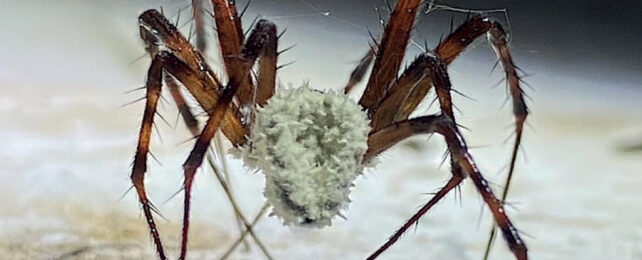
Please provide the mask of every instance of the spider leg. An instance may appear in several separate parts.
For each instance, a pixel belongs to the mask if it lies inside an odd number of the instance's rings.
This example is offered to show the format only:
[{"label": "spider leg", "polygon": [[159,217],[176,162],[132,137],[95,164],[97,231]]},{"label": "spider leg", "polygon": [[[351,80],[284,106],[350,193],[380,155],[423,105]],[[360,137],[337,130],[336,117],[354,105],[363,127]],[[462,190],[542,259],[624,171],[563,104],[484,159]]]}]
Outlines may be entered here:
[{"label": "spider leg", "polygon": [[468,151],[466,143],[463,137],[459,132],[452,108],[452,99],[450,94],[451,88],[451,84],[447,72],[446,63],[438,58],[430,61],[430,70],[433,77],[433,81],[441,107],[442,113],[452,120],[452,133],[442,133],[446,139],[450,151],[453,174],[457,177],[462,170],[470,176],[481,195],[493,214],[495,221],[502,231],[505,239],[517,259],[527,259],[527,250],[516,229],[512,224],[505,213],[503,206],[503,199],[501,202],[496,198],[487,182],[481,173],[477,168]]},{"label": "spider leg", "polygon": [[274,95],[276,86],[276,81],[277,61],[279,53],[278,50],[278,36],[276,39],[266,42],[263,49],[261,51],[260,58],[258,64],[258,72],[256,93],[253,94],[254,98],[254,103],[261,106],[265,105],[270,98]]},{"label": "spider leg", "polygon": [[184,209],[183,227],[180,259],[185,259],[187,251],[187,247],[189,224],[190,196],[194,175],[202,163],[206,152],[210,142],[223,120],[224,115],[229,108],[233,98],[239,89],[248,78],[252,66],[264,48],[267,42],[276,40],[276,28],[274,24],[265,20],[261,20],[257,24],[254,30],[249,37],[241,52],[240,56],[229,60],[237,69],[230,76],[230,81],[211,113],[209,119],[197,141],[192,151],[183,165],[185,178],[184,183],[185,198]]},{"label": "spider leg", "polygon": [[420,218],[442,198],[449,192],[454,188],[458,186],[462,181],[464,177],[458,176],[453,176],[442,189],[439,190],[427,204],[426,204],[416,213],[401,227],[388,239],[389,240],[366,259],[371,260],[375,259],[382,253],[395,243],[401,236],[404,233],[411,227],[418,222]]},{"label": "spider leg", "polygon": [[518,260],[528,260],[526,247],[512,223],[505,213],[503,202],[496,198],[486,180],[476,166],[472,157],[468,152],[463,138],[458,132],[456,126],[446,114],[424,116],[397,122],[370,135],[368,142],[369,148],[365,158],[372,158],[378,154],[404,139],[418,134],[437,133],[445,137],[451,156],[460,169],[463,175],[455,174],[444,188],[437,193],[431,200],[414,215],[381,247],[368,258],[374,259],[398,240],[401,235],[441,198],[448,192],[458,185],[464,177],[469,176],[485,202],[491,210],[494,218],[501,230],[511,250]]},{"label": "spider leg", "polygon": [[370,78],[364,93],[359,102],[363,107],[369,111],[369,116],[373,113],[388,89],[389,85],[396,77],[404,57],[410,35],[421,0],[399,0],[397,3],[385,29],[374,64]]},{"label": "spider leg", "polygon": [[[174,55],[162,55],[165,60],[163,67],[170,72],[173,76],[184,85],[205,111],[209,111],[217,104],[222,86],[218,78],[212,71],[197,50],[193,48],[185,38],[161,13],[155,10],[147,10],[139,17],[140,31],[140,35],[146,45],[146,49],[153,57],[160,51],[160,47],[164,47],[169,52]],[[232,111],[228,111],[225,115],[222,127],[223,132],[233,145],[237,146],[245,142],[245,129],[240,119]]]},{"label": "spider leg", "polygon": [[411,98],[407,95],[415,88],[419,88],[422,86],[428,86],[428,88],[424,88],[426,92],[429,90],[432,85],[432,81],[428,67],[428,55],[424,54],[420,54],[411,64],[397,80],[392,84],[388,93],[376,110],[372,118],[371,128],[375,131],[387,126],[394,122],[398,112],[402,107],[404,100]]},{"label": "spider leg", "polygon": [[[527,259],[527,249],[516,230],[505,213],[503,206],[503,202],[497,199],[481,173],[477,168],[468,150],[465,140],[458,130],[452,107],[452,101],[450,93],[451,85],[446,69],[446,63],[438,58],[426,56],[428,68],[440,102],[442,113],[439,117],[423,117],[416,120],[407,120],[392,125],[393,129],[385,128],[379,137],[377,132],[368,138],[380,139],[388,143],[380,146],[389,147],[393,145],[392,141],[397,142],[415,133],[426,133],[437,132],[445,137],[451,157],[453,179],[442,191],[447,192],[457,185],[465,176],[470,176],[481,195],[493,214],[495,221],[502,231],[505,239],[517,259],[522,260]],[[405,230],[431,207],[436,202],[431,201],[412,218],[383,246],[372,255],[375,257],[393,244]],[[446,194],[438,193],[434,199],[438,200]]]},{"label": "spider leg", "polygon": [[[447,65],[451,64],[465,49],[468,46],[477,38],[484,34],[491,28],[491,24],[485,19],[479,16],[473,16],[461,25],[452,33],[443,40],[439,44],[434,51],[439,58]],[[431,80],[427,80],[426,83],[419,84],[406,95],[407,97],[396,113],[395,121],[407,119],[410,115],[424,98],[432,86]]]},{"label": "spider leg", "polygon": [[147,168],[147,156],[149,152],[149,148],[153,124],[154,116],[156,112],[158,102],[160,95],[162,83],[162,61],[159,59],[154,59],[148,71],[148,76],[146,85],[147,89],[146,100],[146,106],[140,131],[138,143],[131,175],[132,182],[136,190],[147,222],[150,230],[151,236],[156,247],[156,250],[160,259],[167,259],[161,241],[159,233],[152,214],[153,207],[146,194],[144,183],[144,179]]},{"label": "spider leg", "polygon": [[192,135],[197,137],[200,132],[198,128],[198,121],[194,115],[191,111],[184,97],[179,88],[179,84],[175,78],[169,74],[164,74],[164,81],[169,90],[172,97],[178,108],[179,113]]},{"label": "spider leg", "polygon": [[372,62],[377,52],[376,42],[359,62],[358,64],[352,72],[348,81],[348,82],[344,88],[344,94],[348,94],[354,87],[357,83],[361,82]]},{"label": "spider leg", "polygon": [[[212,0],[211,2],[213,7],[217,33],[221,52],[226,70],[229,77],[233,74],[243,73],[242,68],[238,67],[234,61],[234,57],[238,56],[241,50],[244,39],[244,34],[242,28],[241,19],[239,18],[237,8],[234,0]],[[241,104],[250,104],[253,100],[254,93],[251,75],[247,75],[248,79],[244,81],[238,92],[237,97]]]},{"label": "spider leg", "polygon": [[[500,24],[497,22],[493,22],[493,27],[488,31],[487,36],[504,70],[507,84],[513,100],[513,112],[515,119],[515,139],[511,156],[508,175],[506,179],[501,199],[502,201],[506,200],[515,167],[517,157],[517,153],[521,143],[524,123],[528,115],[528,109],[525,103],[523,91],[520,85],[521,78],[517,73],[517,68],[514,64],[508,46],[507,36]],[[487,245],[484,259],[487,259],[495,236],[495,226],[493,226],[490,232],[489,239]]]}]

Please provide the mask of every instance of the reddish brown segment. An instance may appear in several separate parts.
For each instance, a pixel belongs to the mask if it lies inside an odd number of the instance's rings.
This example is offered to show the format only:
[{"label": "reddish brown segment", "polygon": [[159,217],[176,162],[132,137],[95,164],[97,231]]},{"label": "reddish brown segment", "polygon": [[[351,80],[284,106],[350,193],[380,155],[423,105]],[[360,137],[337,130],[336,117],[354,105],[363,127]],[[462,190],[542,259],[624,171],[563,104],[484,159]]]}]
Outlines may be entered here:
[{"label": "reddish brown segment", "polygon": [[[436,55],[447,65],[451,64],[465,49],[468,46],[476,39],[485,33],[490,29],[492,24],[486,19],[479,16],[473,16],[456,29],[455,31],[439,44],[435,50]],[[410,115],[424,98],[432,86],[432,84],[427,83],[425,84],[419,84],[407,95],[408,97],[397,114],[396,121],[400,120],[407,119]]]},{"label": "reddish brown segment", "polygon": [[238,70],[231,74],[229,83],[211,114],[209,119],[189,156],[183,165],[185,178],[184,185],[185,196],[184,205],[184,211],[181,253],[180,259],[184,259],[187,252],[188,233],[189,227],[190,196],[193,179],[197,169],[202,163],[210,142],[216,132],[223,121],[223,117],[227,110],[229,110],[229,105],[239,89],[248,78],[249,73],[252,66],[266,44],[271,41],[276,41],[276,26],[272,23],[265,20],[261,20],[257,24],[256,28],[251,34],[241,53],[240,57],[236,57],[229,60]]},{"label": "reddish brown segment", "polygon": [[[211,2],[213,7],[218,38],[221,52],[228,77],[233,77],[230,75],[234,74],[243,73],[241,68],[237,68],[233,60],[240,54],[241,49],[244,37],[240,18],[238,16],[238,12],[234,1],[222,0],[212,0]],[[242,104],[250,104],[253,100],[254,91],[252,84],[251,75],[247,75],[248,79],[244,81],[238,92],[237,97]]]},{"label": "reddish brown segment", "polygon": [[393,12],[385,29],[384,33],[369,81],[365,91],[359,102],[364,108],[369,110],[371,115],[376,105],[380,103],[386,92],[389,85],[396,77],[404,57],[406,49],[419,5],[421,4],[421,0],[399,0]]},{"label": "reddish brown segment", "polygon": [[[145,43],[147,50],[154,58],[158,52],[158,45],[166,46],[174,55],[162,55],[163,63],[166,70],[171,70],[170,74],[177,78],[188,90],[203,108],[204,110],[209,111],[214,107],[218,100],[221,84],[215,75],[204,61],[201,55],[194,49],[180,32],[159,12],[155,10],[147,10],[139,17],[141,37]],[[245,130],[238,117],[233,112],[227,112],[224,118],[225,122],[221,128],[226,136],[234,145],[241,145],[245,140],[244,136]]]},{"label": "reddish brown segment", "polygon": [[446,129],[439,132],[445,137],[451,157],[454,172],[456,177],[458,175],[454,170],[460,170],[470,176],[481,195],[493,214],[495,221],[502,231],[507,242],[517,259],[522,260],[527,259],[527,249],[516,230],[505,213],[503,206],[503,202],[496,198],[486,180],[478,169],[469,153],[465,141],[457,129],[456,123],[452,109],[452,99],[450,94],[451,84],[447,72],[445,63],[440,60],[434,60],[430,62],[431,66],[431,74],[433,77],[433,81],[441,106],[442,114],[447,116],[453,121],[449,131]]},{"label": "reddish brown segment", "polygon": [[[432,87],[431,75],[427,71],[426,64],[421,64],[423,55],[420,55],[390,87],[388,93],[376,107],[373,117],[373,123],[374,129],[380,129],[391,123],[407,119],[410,115],[424,98]],[[474,16],[459,27],[441,43],[438,46],[435,50],[435,54],[440,57],[445,64],[449,64],[469,45],[477,38],[485,33],[490,29],[492,24],[488,20],[478,16]]]},{"label": "reddish brown segment", "polygon": [[257,84],[254,103],[261,106],[265,105],[270,98],[274,95],[276,87],[276,77],[278,53],[278,41],[276,40],[266,42],[266,43],[260,54],[258,65],[259,68]]},{"label": "reddish brown segment", "polygon": [[152,63],[148,71],[146,87],[147,89],[145,110],[139,135],[138,144],[134,160],[131,177],[134,187],[136,190],[153,240],[160,259],[167,259],[161,242],[159,233],[152,214],[153,207],[147,196],[144,183],[145,174],[147,169],[147,159],[152,131],[154,118],[161,90],[162,61],[155,59]]},{"label": "reddish brown segment", "polygon": [[444,124],[445,117],[436,115],[432,115],[430,116],[424,116],[415,118],[408,120],[397,122],[382,129],[371,133],[368,139],[368,149],[364,157],[364,162],[367,162],[389,148],[401,141],[409,137],[419,134],[435,133],[437,125]]},{"label": "reddish brown segment", "polygon": [[409,227],[418,222],[423,215],[452,189],[458,185],[465,176],[470,176],[483,199],[490,209],[496,222],[500,228],[511,250],[518,260],[528,260],[526,246],[506,214],[501,201],[496,198],[490,187],[477,167],[465,144],[464,140],[458,132],[453,122],[446,115],[437,116],[426,116],[395,123],[371,135],[369,139],[369,149],[365,158],[371,158],[402,140],[413,135],[431,133],[438,133],[445,138],[451,157],[463,175],[455,174],[444,188],[437,193],[430,201],[415,214],[398,230],[388,239],[386,243],[376,250],[368,259],[374,259],[394,244]]},{"label": "reddish brown segment", "polygon": [[218,78],[209,67],[202,56],[177,29],[174,25],[169,22],[161,13],[152,9],[146,11],[139,16],[139,23],[141,31],[141,36],[145,42],[152,41],[156,43],[161,44],[170,49],[173,54],[178,57],[193,70],[198,72],[204,80],[208,78],[216,83],[217,89],[221,86],[220,80]]},{"label": "reddish brown segment", "polygon": [[429,69],[428,58],[427,54],[420,54],[396,81],[392,85],[389,92],[380,105],[378,105],[376,111],[372,117],[371,124],[373,131],[379,130],[393,122],[397,114],[404,102],[403,101],[409,98],[408,94],[415,88],[426,84],[431,85],[431,81]]},{"label": "reddish brown segment", "polygon": [[502,231],[506,240],[517,259],[522,260],[527,259],[527,249],[516,230],[508,218],[501,202],[494,195],[487,182],[477,168],[468,150],[466,143],[458,130],[452,108],[451,85],[446,68],[446,64],[437,58],[426,56],[421,60],[427,68],[431,76],[432,82],[436,89],[442,112],[440,116],[434,117],[423,117],[394,124],[371,135],[369,139],[376,139],[368,143],[372,146],[367,153],[367,159],[386,149],[401,140],[415,134],[436,132],[444,136],[451,159],[453,177],[447,186],[437,193],[433,199],[408,220],[405,225],[389,238],[390,239],[368,258],[374,259],[396,242],[405,231],[412,225],[449,191],[458,185],[465,176],[470,176],[485,202],[492,211],[495,221]]}]

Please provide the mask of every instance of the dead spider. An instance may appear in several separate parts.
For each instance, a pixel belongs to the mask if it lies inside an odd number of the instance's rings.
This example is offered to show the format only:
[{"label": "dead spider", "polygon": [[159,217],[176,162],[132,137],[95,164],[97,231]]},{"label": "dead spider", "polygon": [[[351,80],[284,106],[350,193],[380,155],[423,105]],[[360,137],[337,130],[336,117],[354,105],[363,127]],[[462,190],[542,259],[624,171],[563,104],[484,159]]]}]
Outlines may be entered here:
[{"label": "dead spider", "polygon": [[[265,194],[275,213],[287,224],[325,226],[348,205],[348,196],[353,182],[368,162],[395,144],[411,136],[437,133],[445,138],[451,159],[452,177],[445,186],[378,249],[368,258],[373,260],[398,240],[400,236],[436,203],[469,176],[487,205],[515,257],[521,260],[527,259],[527,248],[504,211],[503,202],[496,197],[474,162],[456,122],[453,110],[447,66],[475,39],[486,34],[504,69],[513,101],[517,138],[514,150],[518,147],[523,125],[528,112],[520,85],[520,80],[507,47],[507,36],[499,23],[479,15],[471,16],[432,51],[420,54],[402,74],[398,75],[421,0],[399,0],[390,17],[380,42],[375,44],[351,75],[345,94],[361,80],[374,60],[374,64],[365,92],[357,105],[342,94],[313,91],[306,87],[275,92],[279,36],[275,24],[266,20],[258,21],[246,39],[234,1],[212,0],[213,13],[228,82],[223,84],[201,55],[161,13],[155,10],[148,10],[139,17],[140,34],[152,59],[146,82],[146,105],[131,176],[160,259],[167,259],[152,213],[155,209],[147,197],[144,183],[151,132],[163,81],[167,85],[185,120],[198,137],[195,146],[184,164],[184,216],[180,259],[185,259],[188,241],[190,197],[194,175],[202,163],[211,140],[219,128],[248,164],[259,168],[267,177]],[[201,133],[195,128],[196,122],[179,90],[179,81],[210,116]],[[441,114],[408,118],[434,85],[441,108]],[[258,73],[252,78],[251,70],[258,59]],[[204,41],[198,40],[199,46],[204,49]],[[251,226],[246,225],[247,231],[252,232]],[[195,13],[195,19],[204,19]]]}]

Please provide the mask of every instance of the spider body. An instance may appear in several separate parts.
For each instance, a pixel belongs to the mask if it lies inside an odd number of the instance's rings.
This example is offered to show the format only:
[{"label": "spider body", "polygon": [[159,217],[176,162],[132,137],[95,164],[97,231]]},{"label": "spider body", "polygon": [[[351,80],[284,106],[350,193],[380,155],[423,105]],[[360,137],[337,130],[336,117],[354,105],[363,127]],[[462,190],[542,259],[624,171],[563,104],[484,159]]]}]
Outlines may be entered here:
[{"label": "spider body", "polygon": [[[265,195],[277,214],[288,224],[325,226],[347,206],[349,192],[354,180],[369,161],[398,142],[417,134],[438,134],[444,136],[451,159],[452,178],[435,196],[368,258],[374,259],[397,241],[402,234],[447,193],[469,176],[490,209],[496,222],[515,257],[520,260],[527,260],[527,249],[504,210],[502,201],[497,198],[476,166],[456,123],[451,96],[451,86],[446,67],[475,39],[486,33],[504,69],[513,100],[517,137],[513,156],[519,144],[522,126],[527,114],[517,73],[507,48],[506,36],[500,24],[482,16],[472,16],[430,52],[421,54],[398,76],[421,0],[398,0],[380,41],[371,48],[351,75],[345,93],[362,80],[372,62],[374,63],[366,89],[358,104],[337,93],[320,93],[304,87],[275,94],[279,36],[274,23],[260,19],[249,36],[245,37],[234,1],[211,0],[222,57],[229,80],[224,85],[198,51],[162,14],[154,10],[145,11],[139,18],[141,36],[152,59],[148,72],[146,106],[131,177],[160,258],[167,259],[152,213],[154,209],[146,194],[144,180],[152,126],[163,81],[172,94],[186,123],[198,138],[193,149],[184,164],[184,218],[180,259],[185,259],[187,252],[191,188],[194,175],[202,163],[213,135],[220,129],[249,165],[253,165],[265,172],[267,185]],[[179,90],[179,81],[185,87],[209,115],[206,125],[200,131]],[[440,114],[408,118],[432,87],[436,91],[441,110]],[[243,219],[247,232],[253,235],[252,227]],[[258,68],[254,78],[251,72],[253,67]]]}]

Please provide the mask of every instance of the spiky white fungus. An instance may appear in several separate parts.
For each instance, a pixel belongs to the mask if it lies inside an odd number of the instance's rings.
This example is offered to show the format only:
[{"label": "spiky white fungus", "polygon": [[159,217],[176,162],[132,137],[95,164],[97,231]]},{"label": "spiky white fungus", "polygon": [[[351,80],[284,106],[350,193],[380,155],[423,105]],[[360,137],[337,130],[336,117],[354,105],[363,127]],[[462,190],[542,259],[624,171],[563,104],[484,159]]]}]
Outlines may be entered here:
[{"label": "spiky white fungus", "polygon": [[280,90],[263,108],[257,108],[255,120],[252,125],[248,142],[240,151],[247,166],[259,168],[266,176],[266,184],[264,195],[273,207],[273,213],[281,218],[286,226],[291,224],[322,227],[331,225],[331,219],[348,206],[350,190],[355,180],[363,169],[363,157],[367,149],[367,138],[370,130],[368,118],[359,105],[344,95],[337,93],[324,93],[305,86],[295,89]]}]

